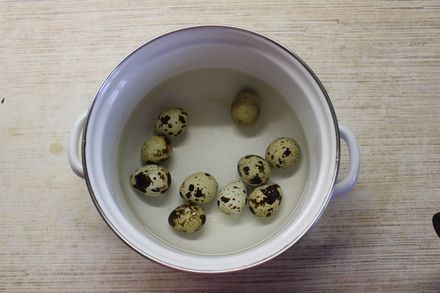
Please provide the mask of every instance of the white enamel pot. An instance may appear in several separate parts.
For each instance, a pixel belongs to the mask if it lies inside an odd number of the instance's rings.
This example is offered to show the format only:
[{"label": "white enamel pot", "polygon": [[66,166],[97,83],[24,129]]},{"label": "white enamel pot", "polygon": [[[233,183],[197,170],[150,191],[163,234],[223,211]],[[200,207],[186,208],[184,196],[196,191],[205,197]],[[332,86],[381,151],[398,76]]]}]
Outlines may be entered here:
[{"label": "white enamel pot", "polygon": [[[92,198],[99,212],[110,227],[125,243],[140,254],[168,267],[191,272],[214,273],[234,271],[252,267],[274,258],[297,242],[320,217],[331,197],[351,191],[357,180],[360,167],[360,150],[354,135],[345,127],[338,125],[334,109],[324,88],[312,70],[296,55],[281,45],[268,38],[246,30],[228,27],[205,26],[184,29],[166,34],[146,43],[127,56],[108,76],[97,93],[89,110],[80,117],[72,131],[69,146],[69,162],[74,172],[84,178]],[[279,213],[268,219],[258,219],[246,210],[238,217],[232,218],[222,214],[214,203],[206,205],[207,221],[200,231],[192,235],[181,234],[173,231],[167,222],[168,215],[174,207],[182,203],[178,193],[179,185],[185,177],[196,171],[205,171],[215,176],[220,186],[237,177],[236,166],[239,157],[252,153],[264,155],[266,146],[274,139],[283,135],[296,137],[303,153],[299,166],[289,171],[274,171],[273,181],[279,183],[285,192]],[[129,173],[140,166],[139,153],[143,141],[153,133],[154,121],[160,111],[171,106],[181,106],[190,113],[190,126],[185,136],[175,141],[172,158],[167,166],[171,173],[172,183],[170,190],[161,199],[142,199],[128,186]],[[229,106],[234,95],[248,81],[263,96],[261,116],[256,126],[249,131],[238,129],[230,117]],[[345,178],[336,183],[340,154],[340,138],[347,142],[349,153],[349,171]],[[275,88],[282,100],[265,94],[267,87]],[[158,91],[158,86],[176,76],[187,76],[169,83]],[[247,74],[225,74],[225,69]],[[198,70],[203,73],[190,75],[184,73]],[[215,71],[224,72],[216,77]]]}]

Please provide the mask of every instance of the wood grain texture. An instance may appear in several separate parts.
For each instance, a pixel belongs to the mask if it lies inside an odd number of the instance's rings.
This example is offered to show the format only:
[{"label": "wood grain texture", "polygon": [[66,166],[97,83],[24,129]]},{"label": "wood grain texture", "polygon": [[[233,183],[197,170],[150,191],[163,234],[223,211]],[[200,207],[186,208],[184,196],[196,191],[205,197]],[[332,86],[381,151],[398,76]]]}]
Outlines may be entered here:
[{"label": "wood grain texture", "polygon": [[[431,225],[431,216],[440,209],[440,4],[436,1],[109,1],[71,1],[0,1],[0,247],[0,291],[15,292],[105,291],[235,291],[366,292],[440,292],[440,242]],[[348,126],[357,134],[362,151],[362,169],[359,184],[350,194],[332,200],[319,223],[294,247],[270,262],[246,271],[209,277],[175,271],[156,264],[140,256],[125,246],[101,219],[88,195],[85,184],[71,172],[67,164],[66,147],[70,129],[78,115],[88,107],[102,80],[118,61],[146,40],[172,30],[200,24],[219,24],[239,26],[265,34],[286,45],[302,57],[320,77],[332,98],[340,122]],[[344,151],[343,163],[348,159]]]}]

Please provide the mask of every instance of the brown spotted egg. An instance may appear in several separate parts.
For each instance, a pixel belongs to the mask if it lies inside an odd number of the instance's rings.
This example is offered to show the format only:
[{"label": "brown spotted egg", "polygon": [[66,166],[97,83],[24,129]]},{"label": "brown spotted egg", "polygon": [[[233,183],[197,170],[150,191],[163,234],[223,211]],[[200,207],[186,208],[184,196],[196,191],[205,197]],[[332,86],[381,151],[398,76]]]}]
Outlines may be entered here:
[{"label": "brown spotted egg", "polygon": [[173,136],[177,136],[184,132],[187,127],[189,122],[188,113],[181,108],[171,108],[160,113],[156,121],[155,128],[157,133],[165,135]]},{"label": "brown spotted egg", "polygon": [[223,187],[219,192],[217,203],[218,206],[222,212],[228,215],[240,214],[247,202],[247,191],[244,183],[239,180],[233,180]]},{"label": "brown spotted egg", "polygon": [[211,175],[207,173],[203,172],[198,172],[189,176],[184,180],[179,189],[180,196],[184,199],[189,201],[193,203],[206,203],[210,201],[216,197],[218,185],[216,179]]},{"label": "brown spotted egg", "polygon": [[172,152],[172,147],[170,139],[164,135],[153,135],[145,141],[142,147],[141,152],[141,158],[142,162],[147,163],[162,163],[168,160]]},{"label": "brown spotted egg", "polygon": [[163,166],[154,164],[150,164],[142,167],[136,170],[130,177],[130,185],[137,191],[147,196],[151,197],[155,197],[159,196],[164,193],[168,190],[171,184],[171,176],[168,170]]},{"label": "brown spotted egg", "polygon": [[273,183],[257,187],[253,190],[249,196],[248,200],[249,206],[250,211],[255,215],[259,217],[269,217],[276,213],[279,210],[282,199],[283,193],[279,185]]},{"label": "brown spotted egg", "polygon": [[293,138],[285,137],[280,137],[272,142],[266,149],[265,157],[270,166],[274,168],[287,168],[295,165],[299,159],[300,155],[300,149],[298,144]]},{"label": "brown spotted egg", "polygon": [[243,126],[247,126],[255,124],[258,118],[260,113],[260,109],[259,100],[255,93],[250,90],[243,90],[237,94],[232,103],[231,108],[231,114],[234,121],[238,124]]},{"label": "brown spotted egg", "polygon": [[267,183],[271,174],[271,169],[269,165],[264,158],[257,155],[248,155],[241,158],[238,163],[237,168],[241,179],[246,185],[254,187]]},{"label": "brown spotted egg", "polygon": [[192,233],[200,229],[204,224],[206,220],[206,214],[202,207],[198,205],[190,203],[186,203],[179,206],[173,210],[170,214],[168,218],[168,222],[171,227],[175,230],[181,232],[188,233]]}]

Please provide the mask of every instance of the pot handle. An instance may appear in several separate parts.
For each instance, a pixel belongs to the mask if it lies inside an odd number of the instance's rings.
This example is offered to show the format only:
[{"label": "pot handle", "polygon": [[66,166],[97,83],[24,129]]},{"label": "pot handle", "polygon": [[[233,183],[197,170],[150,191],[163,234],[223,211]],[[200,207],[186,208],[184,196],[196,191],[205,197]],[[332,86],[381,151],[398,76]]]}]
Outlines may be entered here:
[{"label": "pot handle", "polygon": [[84,111],[79,117],[75,123],[70,135],[68,147],[68,158],[70,166],[74,173],[79,177],[84,178],[84,174],[81,161],[80,154],[80,140],[84,125],[85,121],[87,117],[87,111]]},{"label": "pot handle", "polygon": [[360,170],[360,150],[359,145],[353,133],[347,127],[339,125],[340,136],[346,143],[348,147],[349,155],[349,168],[347,176],[341,181],[335,184],[333,192],[336,196],[344,194],[352,190],[352,189],[356,184],[359,176]]}]

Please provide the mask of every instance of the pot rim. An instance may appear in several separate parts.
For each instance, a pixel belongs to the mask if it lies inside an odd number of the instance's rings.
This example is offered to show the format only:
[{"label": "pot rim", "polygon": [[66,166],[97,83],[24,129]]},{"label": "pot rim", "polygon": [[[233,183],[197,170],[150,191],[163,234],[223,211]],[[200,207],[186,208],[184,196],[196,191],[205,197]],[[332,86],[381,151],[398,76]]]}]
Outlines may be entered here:
[{"label": "pot rim", "polygon": [[[101,84],[97,92],[87,113],[87,117],[83,129],[81,153],[82,155],[82,164],[84,172],[84,177],[89,193],[96,208],[103,219],[113,232],[130,248],[142,256],[162,265],[176,270],[197,273],[224,273],[243,270],[254,267],[272,259],[281,254],[302,238],[319,219],[327,206],[331,197],[338,173],[340,162],[340,136],[338,123],[335,111],[328,94],[322,83],[317,76],[307,64],[297,55],[285,46],[265,35],[246,29],[232,26],[216,25],[203,25],[199,26],[193,26],[171,31],[151,39],[145,42],[122,59],[110,72]],[[257,37],[270,42],[284,51],[299,62],[307,71],[317,84],[325,98],[328,106],[330,110],[335,129],[336,139],[336,146],[335,169],[331,178],[332,188],[328,190],[325,201],[306,229],[293,240],[281,249],[275,252],[271,255],[254,262],[232,269],[217,270],[201,269],[190,269],[165,262],[143,251],[131,243],[111,222],[100,207],[92,187],[87,169],[86,147],[87,143],[86,136],[91,114],[98,98],[103,88],[115,71],[133,55],[145,47],[154,42],[167,36],[186,31],[199,29],[222,29],[243,32]]]}]

